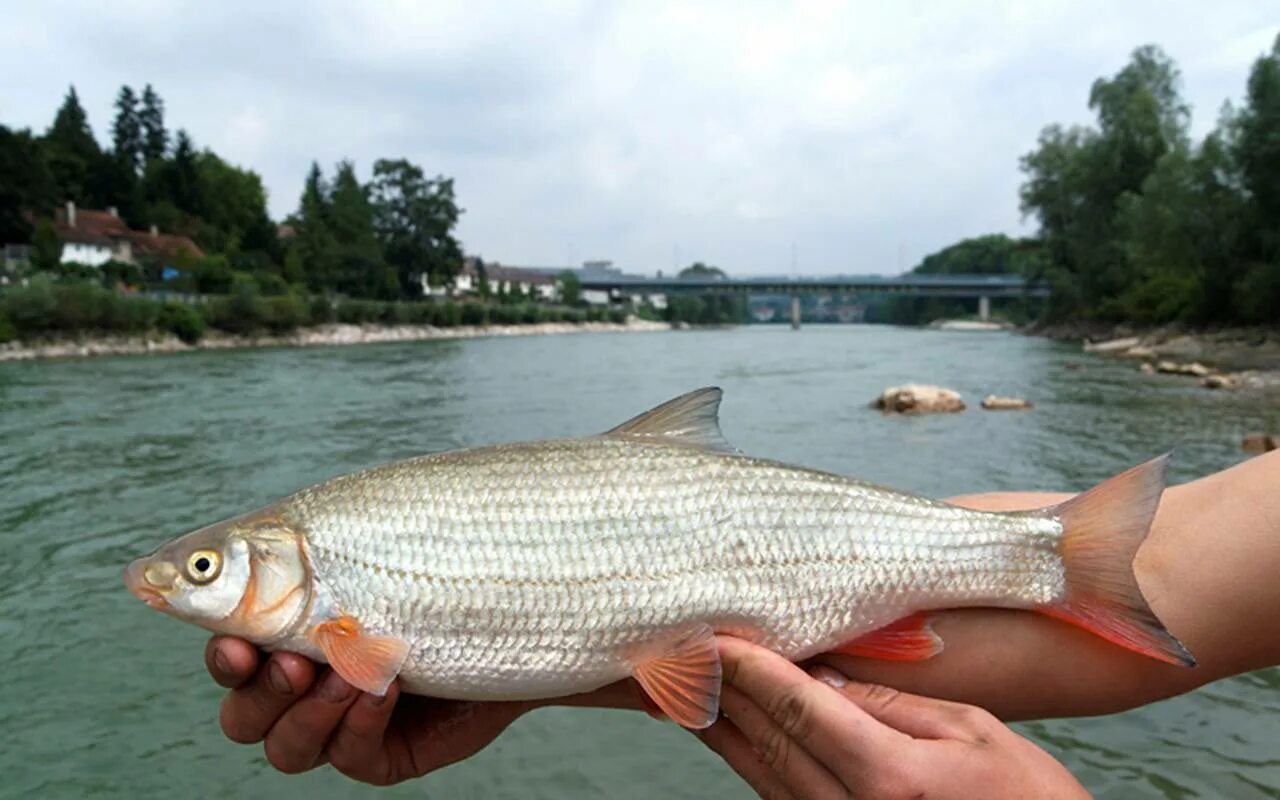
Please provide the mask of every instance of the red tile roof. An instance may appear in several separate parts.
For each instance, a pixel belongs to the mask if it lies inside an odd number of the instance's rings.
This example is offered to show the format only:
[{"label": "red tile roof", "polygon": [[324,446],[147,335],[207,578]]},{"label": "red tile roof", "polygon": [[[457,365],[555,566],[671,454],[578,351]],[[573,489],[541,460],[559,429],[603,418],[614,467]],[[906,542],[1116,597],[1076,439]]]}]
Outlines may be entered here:
[{"label": "red tile roof", "polygon": [[75,227],[68,225],[65,209],[59,209],[55,215],[55,228],[63,241],[110,246],[115,238],[127,238],[130,232],[126,224],[117,216],[107,211],[78,209],[75,213]]},{"label": "red tile roof", "polygon": [[76,208],[74,227],[69,226],[65,209],[59,209],[55,214],[55,228],[62,241],[107,246],[111,246],[115,241],[123,239],[129,241],[135,254],[153,258],[176,258],[181,251],[186,250],[195,258],[203,258],[205,253],[187,236],[132,230],[117,215],[107,211]]}]

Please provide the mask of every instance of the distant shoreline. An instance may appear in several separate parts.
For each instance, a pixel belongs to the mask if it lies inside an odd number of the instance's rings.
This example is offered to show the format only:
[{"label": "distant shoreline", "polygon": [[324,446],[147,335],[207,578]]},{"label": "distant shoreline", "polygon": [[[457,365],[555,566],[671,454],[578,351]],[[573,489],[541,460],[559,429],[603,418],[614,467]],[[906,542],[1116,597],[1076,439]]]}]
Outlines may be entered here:
[{"label": "distant shoreline", "polygon": [[673,329],[669,323],[630,318],[626,323],[596,322],[569,323],[559,322],[506,325],[436,327],[427,325],[329,324],[301,328],[292,333],[281,335],[244,336],[211,331],[194,344],[186,344],[171,334],[79,336],[67,336],[35,341],[15,341],[0,345],[0,362],[130,355],[140,355],[251,348],[332,346],[495,337],[617,332],[647,332]]},{"label": "distant shoreline", "polygon": [[1034,324],[1020,329],[1022,333],[1056,340],[1089,343],[1088,349],[1094,352],[1107,352],[1106,343],[1130,339],[1137,339],[1134,346],[1113,354],[1138,359],[1172,359],[1186,361],[1201,361],[1222,369],[1280,371],[1280,328],[1231,326],[1213,329],[1196,329],[1177,326],[1150,326],[1080,322],[1049,324]]}]

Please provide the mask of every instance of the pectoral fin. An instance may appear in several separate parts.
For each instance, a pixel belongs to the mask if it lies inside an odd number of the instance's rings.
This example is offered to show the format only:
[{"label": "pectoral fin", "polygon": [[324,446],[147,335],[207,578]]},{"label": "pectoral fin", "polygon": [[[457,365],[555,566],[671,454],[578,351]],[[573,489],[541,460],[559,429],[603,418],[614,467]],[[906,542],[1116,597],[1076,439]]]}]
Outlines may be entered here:
[{"label": "pectoral fin", "polygon": [[721,680],[721,666],[712,631],[708,626],[702,626],[653,657],[637,661],[633,668],[633,675],[648,697],[664,713],[674,721],[687,728],[700,729],[710,726],[718,717]]},{"label": "pectoral fin", "polygon": [[408,653],[408,645],[398,638],[368,635],[362,632],[360,623],[351,616],[342,616],[335,620],[319,624],[313,629],[311,637],[322,650],[330,666],[346,681],[360,690],[382,696],[401,669]]}]

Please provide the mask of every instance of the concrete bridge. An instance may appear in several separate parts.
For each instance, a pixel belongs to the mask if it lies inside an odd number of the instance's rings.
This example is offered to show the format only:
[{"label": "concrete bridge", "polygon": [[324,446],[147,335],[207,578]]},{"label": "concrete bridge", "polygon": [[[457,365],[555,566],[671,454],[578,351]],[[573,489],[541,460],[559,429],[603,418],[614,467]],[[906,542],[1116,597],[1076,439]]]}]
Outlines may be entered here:
[{"label": "concrete bridge", "polygon": [[991,298],[1049,297],[1048,283],[1031,282],[1020,276],[1001,274],[858,276],[843,275],[810,277],[769,276],[753,277],[680,279],[676,278],[643,278],[620,275],[597,274],[581,277],[582,288],[590,290],[605,291],[614,297],[624,294],[693,294],[731,292],[754,294],[791,294],[791,314],[793,328],[800,324],[800,296],[804,294],[844,293],[849,294],[894,294],[910,296],[978,299],[980,319],[989,319]]}]

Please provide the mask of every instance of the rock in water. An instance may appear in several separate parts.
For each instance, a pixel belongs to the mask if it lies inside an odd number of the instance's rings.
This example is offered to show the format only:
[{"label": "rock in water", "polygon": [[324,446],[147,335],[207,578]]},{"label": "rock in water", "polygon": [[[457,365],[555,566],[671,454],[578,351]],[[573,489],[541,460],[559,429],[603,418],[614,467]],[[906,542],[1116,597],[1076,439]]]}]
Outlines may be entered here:
[{"label": "rock in water", "polygon": [[1086,340],[1083,345],[1084,352],[1103,353],[1119,353],[1139,346],[1140,340],[1138,337],[1126,337],[1118,339],[1096,343],[1091,342]]},{"label": "rock in water", "polygon": [[1140,371],[1145,374],[1154,374],[1156,370],[1155,366],[1149,362],[1144,362],[1139,367]]},{"label": "rock in water", "polygon": [[1006,397],[994,395],[989,395],[981,401],[982,408],[989,410],[1026,410],[1032,408],[1032,404],[1027,400],[1023,398],[1013,397]]},{"label": "rock in water", "polygon": [[1201,380],[1201,385],[1206,388],[1211,389],[1233,389],[1239,387],[1239,382],[1234,376],[1214,373],[1204,376]]},{"label": "rock in water", "polygon": [[938,386],[918,384],[909,384],[904,386],[887,388],[873,404],[873,407],[878,408],[887,413],[919,414],[930,413],[947,413],[964,411],[965,405],[959,393],[953,390]]},{"label": "rock in water", "polygon": [[1280,437],[1264,434],[1248,434],[1243,439],[1242,444],[1242,448],[1246,453],[1259,454],[1280,449]]}]

